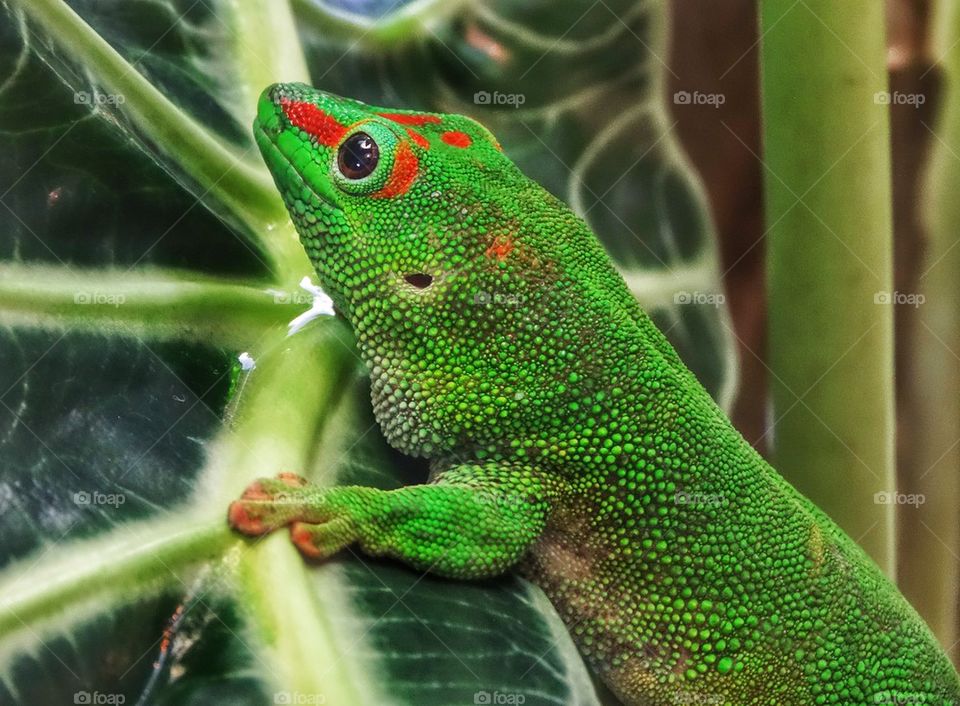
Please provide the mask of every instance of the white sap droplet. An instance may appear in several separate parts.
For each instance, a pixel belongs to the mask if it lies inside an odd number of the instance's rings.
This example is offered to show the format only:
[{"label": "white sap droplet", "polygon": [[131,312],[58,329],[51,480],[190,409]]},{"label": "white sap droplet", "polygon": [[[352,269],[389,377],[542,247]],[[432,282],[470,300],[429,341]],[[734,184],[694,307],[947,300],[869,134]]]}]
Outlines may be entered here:
[{"label": "white sap droplet", "polygon": [[255,369],[256,365],[255,361],[251,355],[247,352],[243,352],[238,356],[238,360],[241,366],[241,369],[245,371],[250,371]]},{"label": "white sap droplet", "polygon": [[312,320],[321,316],[330,316],[334,315],[333,303],[329,296],[317,285],[313,284],[309,277],[304,277],[300,283],[300,287],[312,295],[313,298],[311,308],[290,321],[288,325],[288,336],[297,333]]}]

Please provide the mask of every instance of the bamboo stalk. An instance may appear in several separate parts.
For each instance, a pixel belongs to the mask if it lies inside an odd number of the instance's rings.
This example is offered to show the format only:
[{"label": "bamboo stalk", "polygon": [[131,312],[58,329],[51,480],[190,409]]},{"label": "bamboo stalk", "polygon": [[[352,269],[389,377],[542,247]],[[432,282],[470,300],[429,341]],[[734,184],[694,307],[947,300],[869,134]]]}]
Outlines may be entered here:
[{"label": "bamboo stalk", "polygon": [[894,505],[884,503],[895,489],[893,365],[892,218],[884,4],[874,0],[761,0],[762,53],[761,57],[769,302],[769,357],[772,375],[775,463],[784,476],[834,518],[892,576],[894,569]]},{"label": "bamboo stalk", "polygon": [[957,519],[960,500],[960,312],[960,204],[956,196],[960,191],[960,5],[953,0],[942,0],[934,19],[937,31],[935,54],[940,58],[943,77],[943,102],[936,126],[927,126],[931,131],[932,157],[921,195],[929,239],[925,261],[921,269],[920,290],[925,302],[919,308],[916,335],[912,342],[916,363],[915,424],[917,432],[911,466],[905,470],[907,492],[922,495],[925,501],[916,512],[903,512],[904,551],[899,559],[901,587],[956,662],[960,664],[960,613],[957,602],[960,591],[960,524]]}]

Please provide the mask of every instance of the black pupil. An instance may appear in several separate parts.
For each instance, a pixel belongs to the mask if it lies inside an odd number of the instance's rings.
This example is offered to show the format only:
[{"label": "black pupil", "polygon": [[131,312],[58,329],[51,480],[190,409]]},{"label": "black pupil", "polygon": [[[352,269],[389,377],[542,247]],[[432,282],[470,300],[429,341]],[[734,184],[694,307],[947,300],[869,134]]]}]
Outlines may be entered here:
[{"label": "black pupil", "polygon": [[379,157],[379,150],[375,141],[368,134],[360,132],[347,139],[340,147],[338,161],[340,171],[347,179],[361,179],[371,174],[376,168]]}]

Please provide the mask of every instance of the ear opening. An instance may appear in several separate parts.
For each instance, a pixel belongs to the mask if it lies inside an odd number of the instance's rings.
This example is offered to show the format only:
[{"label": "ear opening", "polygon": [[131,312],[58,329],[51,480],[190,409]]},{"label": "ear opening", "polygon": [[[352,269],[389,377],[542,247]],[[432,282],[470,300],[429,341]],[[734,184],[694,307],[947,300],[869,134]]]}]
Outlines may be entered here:
[{"label": "ear opening", "polygon": [[422,290],[431,286],[434,279],[432,275],[425,273],[411,273],[404,276],[404,280],[414,288]]}]

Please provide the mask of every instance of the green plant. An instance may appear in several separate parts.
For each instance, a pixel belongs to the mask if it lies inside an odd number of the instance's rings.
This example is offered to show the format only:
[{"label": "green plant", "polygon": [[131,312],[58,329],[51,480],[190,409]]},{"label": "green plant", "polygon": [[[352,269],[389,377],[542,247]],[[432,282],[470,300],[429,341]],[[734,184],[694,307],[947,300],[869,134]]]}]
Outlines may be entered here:
[{"label": "green plant", "polygon": [[890,576],[894,571],[894,505],[876,502],[878,495],[896,491],[894,468],[892,214],[884,9],[883,3],[842,3],[820,0],[796,4],[780,0],[763,0],[761,7],[764,164],[768,259],[769,353],[776,437],[775,467],[864,547]]}]

